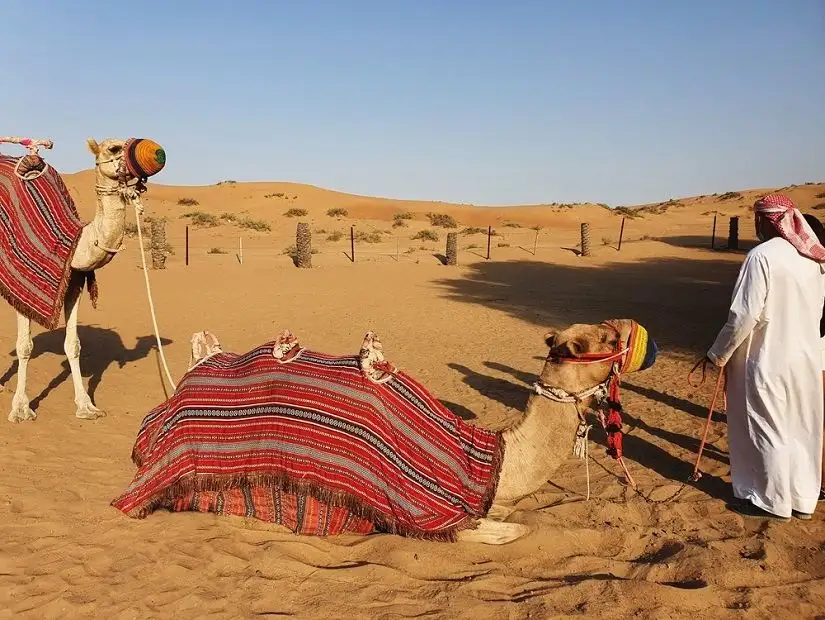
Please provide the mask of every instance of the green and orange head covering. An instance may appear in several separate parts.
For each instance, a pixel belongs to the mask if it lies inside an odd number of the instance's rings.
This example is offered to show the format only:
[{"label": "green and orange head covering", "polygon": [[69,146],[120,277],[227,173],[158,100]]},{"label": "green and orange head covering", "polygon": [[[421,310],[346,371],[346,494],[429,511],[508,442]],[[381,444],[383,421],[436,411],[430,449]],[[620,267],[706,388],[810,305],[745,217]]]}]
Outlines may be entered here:
[{"label": "green and orange head covering", "polygon": [[154,141],[143,138],[131,138],[125,142],[124,151],[124,164],[129,173],[136,178],[144,180],[158,173],[164,168],[166,161],[166,155],[164,149]]}]

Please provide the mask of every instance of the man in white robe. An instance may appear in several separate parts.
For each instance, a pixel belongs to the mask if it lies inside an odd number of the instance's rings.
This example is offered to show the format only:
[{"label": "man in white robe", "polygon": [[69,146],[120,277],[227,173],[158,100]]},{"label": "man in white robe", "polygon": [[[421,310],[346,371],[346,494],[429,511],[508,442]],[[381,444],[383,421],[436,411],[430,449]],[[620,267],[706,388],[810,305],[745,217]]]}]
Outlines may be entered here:
[{"label": "man in white robe", "polygon": [[757,234],[762,242],[746,256],[734,288],[728,319],[707,354],[708,359],[727,372],[727,409],[729,448],[733,495],[743,502],[730,507],[744,517],[789,519],[792,515],[807,520],[815,510],[820,490],[823,452],[823,357],[820,344],[819,327],[825,293],[825,249],[788,196],[772,194],[761,199],[754,204]]}]

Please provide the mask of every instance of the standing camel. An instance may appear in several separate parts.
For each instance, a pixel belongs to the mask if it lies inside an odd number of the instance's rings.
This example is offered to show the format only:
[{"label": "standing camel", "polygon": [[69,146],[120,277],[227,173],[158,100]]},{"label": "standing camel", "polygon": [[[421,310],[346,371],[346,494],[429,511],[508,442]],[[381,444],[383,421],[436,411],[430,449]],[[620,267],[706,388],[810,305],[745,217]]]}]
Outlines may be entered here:
[{"label": "standing camel", "polygon": [[168,401],[152,410],[141,425],[132,456],[139,468],[131,485],[111,504],[131,517],[141,518],[158,508],[176,511],[195,510],[261,518],[304,534],[388,532],[430,539],[504,544],[528,534],[528,526],[504,520],[516,510],[516,502],[540,489],[570,454],[586,457],[587,408],[608,409],[604,424],[608,437],[608,452],[621,464],[629,483],[633,483],[622,460],[619,382],[622,375],[652,367],[658,354],[654,339],[635,320],[617,319],[595,325],[577,324],[544,337],[550,351],[520,421],[509,428],[496,432],[465,422],[437,402],[424,386],[386,362],[378,336],[369,331],[357,356],[338,357],[301,348],[290,332],[243,355],[224,353],[217,338],[207,331],[193,334],[190,369]]},{"label": "standing camel", "polygon": [[[123,245],[127,207],[136,207],[139,213],[143,212],[140,197],[148,177],[158,173],[165,166],[165,153],[159,145],[147,139],[106,139],[99,143],[93,139],[87,139],[87,146],[95,158],[96,213],[92,221],[84,225],[80,222],[72,201],[58,174],[37,156],[37,146],[51,147],[51,142],[9,138],[0,141],[14,142],[29,147],[31,154],[19,160],[0,155],[0,206],[14,222],[4,216],[2,224],[9,229],[5,248],[0,248],[8,256],[20,257],[25,251],[22,242],[42,250],[47,243],[43,235],[52,234],[66,243],[53,245],[52,257],[59,251],[66,260],[63,265],[37,265],[38,258],[24,257],[10,268],[0,265],[0,291],[17,311],[16,353],[18,360],[17,383],[8,420],[12,422],[36,419],[26,392],[28,364],[33,350],[31,323],[33,319],[48,329],[57,327],[61,307],[66,322],[64,348],[70,368],[75,394],[76,418],[97,419],[106,413],[94,405],[83,383],[79,362],[81,347],[77,332],[79,302],[85,284],[95,304],[97,292],[94,273],[111,262]],[[39,281],[21,266],[32,267],[34,274],[52,274],[54,285],[42,301],[49,313],[40,312],[31,301],[39,292],[32,292],[32,282]],[[21,164],[30,164],[34,157],[34,172],[21,173]]]}]

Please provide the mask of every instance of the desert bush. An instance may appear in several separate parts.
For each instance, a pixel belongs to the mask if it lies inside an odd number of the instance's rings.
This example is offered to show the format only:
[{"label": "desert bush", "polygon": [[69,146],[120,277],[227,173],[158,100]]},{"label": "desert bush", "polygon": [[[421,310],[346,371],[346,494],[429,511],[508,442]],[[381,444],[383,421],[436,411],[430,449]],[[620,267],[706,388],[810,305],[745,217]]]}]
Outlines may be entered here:
[{"label": "desert bush", "polygon": [[247,229],[254,230],[260,232],[267,232],[271,230],[271,227],[269,223],[263,220],[257,220],[246,217],[237,222],[238,226],[242,228]]},{"label": "desert bush", "polygon": [[403,220],[397,219],[393,221],[392,227],[395,228],[406,227],[408,226],[406,222]]},{"label": "desert bush", "polygon": [[182,217],[188,217],[193,225],[197,227],[214,227],[220,224],[219,218],[215,215],[199,211],[185,213]]},{"label": "desert bush", "polygon": [[825,199],[825,192],[820,192],[822,193],[818,193],[816,196],[817,199]]},{"label": "desert bush", "polygon": [[446,214],[428,213],[427,216],[432,226],[436,226],[446,228],[457,228],[458,224],[452,216]]},{"label": "desert bush", "polygon": [[502,225],[506,227],[517,228],[522,228],[522,225],[516,222],[511,222],[507,221]]},{"label": "desert bush", "polygon": [[183,206],[196,206],[200,204],[196,199],[188,197],[183,197],[178,200],[176,204]]},{"label": "desert bush", "polygon": [[732,192],[727,192],[720,195],[718,199],[719,201],[742,198],[742,194],[740,192],[730,191]]},{"label": "desert bush", "polygon": [[282,199],[288,197],[282,192],[278,192],[274,193],[271,193],[264,196],[266,198],[280,198]]},{"label": "desert bush", "polygon": [[339,231],[332,231],[327,237],[327,241],[336,242],[341,240],[344,236],[343,232]]},{"label": "desert bush", "polygon": [[429,229],[425,229],[418,232],[410,238],[413,240],[418,240],[438,242],[439,238],[439,234]]},{"label": "desert bush", "polygon": [[401,212],[393,214],[393,219],[396,221],[407,220],[411,220],[413,217],[411,213],[409,212]]},{"label": "desert bush", "polygon": [[466,227],[459,233],[463,235],[486,234],[487,230],[479,227]]},{"label": "desert bush", "polygon": [[235,214],[227,212],[223,212],[225,213],[220,214],[219,219],[233,224],[237,222],[237,217]]},{"label": "desert bush", "polygon": [[345,217],[348,215],[348,211],[343,208],[332,208],[326,211],[327,216],[334,217]]},{"label": "desert bush", "polygon": [[355,239],[357,242],[376,243],[380,243],[383,239],[380,231],[373,230],[368,232],[362,230],[358,230],[355,234]]},{"label": "desert bush", "polygon": [[309,213],[306,209],[300,208],[291,208],[283,214],[287,217],[300,217],[305,216]]},{"label": "desert bush", "polygon": [[208,250],[207,254],[215,255],[222,254],[227,254],[227,252],[221,248],[217,247],[214,247],[209,250]]}]

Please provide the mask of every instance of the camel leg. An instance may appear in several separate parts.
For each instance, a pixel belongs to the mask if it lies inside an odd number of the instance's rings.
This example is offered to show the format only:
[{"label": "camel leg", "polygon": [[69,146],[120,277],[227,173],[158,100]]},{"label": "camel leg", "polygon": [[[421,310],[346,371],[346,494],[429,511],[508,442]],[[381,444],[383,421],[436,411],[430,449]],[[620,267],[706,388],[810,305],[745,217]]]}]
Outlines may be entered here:
[{"label": "camel leg", "polygon": [[36,414],[31,410],[26,392],[27,374],[28,365],[33,349],[33,342],[31,336],[31,320],[17,312],[17,330],[16,353],[18,360],[17,385],[13,398],[11,411],[8,417],[9,422],[17,422],[36,419]]},{"label": "camel leg", "polygon": [[66,321],[64,348],[70,367],[75,394],[75,402],[77,406],[76,417],[83,419],[95,419],[105,416],[105,412],[97,408],[93,403],[83,383],[79,360],[81,349],[81,344],[77,332],[78,313],[83,286],[83,275],[75,273],[72,277],[65,296],[64,310]]},{"label": "camel leg", "polygon": [[529,528],[523,524],[495,521],[484,518],[479,520],[477,528],[459,531],[457,535],[458,542],[475,542],[484,544],[497,545],[506,544],[524,536],[529,533]]}]

